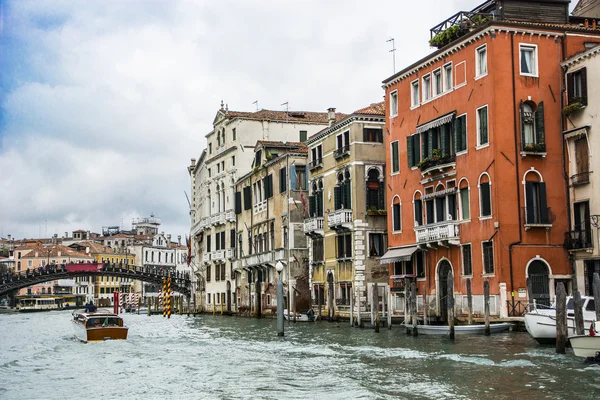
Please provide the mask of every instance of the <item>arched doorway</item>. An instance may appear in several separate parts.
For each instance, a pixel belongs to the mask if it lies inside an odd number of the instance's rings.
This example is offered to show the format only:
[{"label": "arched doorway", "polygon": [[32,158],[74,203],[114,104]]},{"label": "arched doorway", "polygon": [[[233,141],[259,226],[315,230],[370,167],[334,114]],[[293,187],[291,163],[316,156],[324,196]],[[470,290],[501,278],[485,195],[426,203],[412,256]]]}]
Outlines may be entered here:
[{"label": "arched doorway", "polygon": [[443,321],[447,321],[448,317],[447,306],[448,308],[448,292],[447,281],[449,273],[453,270],[448,260],[443,259],[440,263],[438,267],[438,284],[439,292],[439,315]]},{"label": "arched doorway", "polygon": [[531,292],[529,295],[531,300],[535,300],[536,304],[540,305],[550,306],[550,295],[549,272],[548,266],[542,260],[534,260],[529,265],[527,270],[528,274],[528,278],[530,281]]}]

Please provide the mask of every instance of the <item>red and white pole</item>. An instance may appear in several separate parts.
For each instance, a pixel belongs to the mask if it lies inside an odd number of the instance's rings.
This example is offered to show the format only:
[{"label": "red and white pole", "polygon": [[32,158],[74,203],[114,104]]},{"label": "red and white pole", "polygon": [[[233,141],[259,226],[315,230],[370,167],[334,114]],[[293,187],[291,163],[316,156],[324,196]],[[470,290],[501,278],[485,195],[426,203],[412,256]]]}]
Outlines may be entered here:
[{"label": "red and white pole", "polygon": [[120,313],[119,312],[119,297],[120,299],[119,293],[115,291],[114,293],[113,302],[113,312],[116,314]]}]

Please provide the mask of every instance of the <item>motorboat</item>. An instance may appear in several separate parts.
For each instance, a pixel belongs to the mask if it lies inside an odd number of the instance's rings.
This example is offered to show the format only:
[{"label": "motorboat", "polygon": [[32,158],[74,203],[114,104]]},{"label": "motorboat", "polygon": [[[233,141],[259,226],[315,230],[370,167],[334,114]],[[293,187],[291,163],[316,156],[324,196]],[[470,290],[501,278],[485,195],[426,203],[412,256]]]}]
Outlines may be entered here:
[{"label": "motorboat", "polygon": [[[569,336],[570,343],[576,356],[588,358],[594,358],[600,356],[600,322],[596,322],[590,325],[590,330],[587,331],[591,334],[585,335],[577,335]],[[593,328],[593,333],[591,329],[591,328]]]},{"label": "motorboat", "polygon": [[[306,310],[308,311],[303,312],[299,312],[295,313],[295,321],[298,322],[310,322],[315,321],[315,315],[313,310],[311,309]],[[294,319],[294,314],[293,312],[289,312],[289,310],[285,309],[284,312],[284,316],[285,320],[289,320],[293,321]]]},{"label": "motorboat", "polygon": [[[432,335],[450,335],[450,327],[447,325],[418,325],[417,330],[419,334]],[[485,333],[485,325],[481,324],[477,324],[473,325],[455,325],[454,330],[456,335],[481,335]],[[490,333],[497,333],[509,330],[514,325],[511,323],[490,323]],[[405,327],[412,332],[413,326],[412,324],[405,324]]]},{"label": "motorboat", "polygon": [[75,335],[78,339],[84,342],[92,342],[110,340],[123,340],[127,339],[128,327],[124,326],[122,318],[117,314],[102,311],[98,312],[74,312],[72,322]]},{"label": "motorboat", "polygon": [[[554,303],[551,307],[545,308],[539,306],[524,315],[524,320],[526,328],[529,334],[540,343],[545,344],[554,343],[556,340],[556,304]],[[596,320],[594,297],[582,296],[584,323],[584,328],[587,333],[590,324]],[[567,300],[567,335],[575,335],[574,310],[574,301],[572,297],[568,295]]]}]

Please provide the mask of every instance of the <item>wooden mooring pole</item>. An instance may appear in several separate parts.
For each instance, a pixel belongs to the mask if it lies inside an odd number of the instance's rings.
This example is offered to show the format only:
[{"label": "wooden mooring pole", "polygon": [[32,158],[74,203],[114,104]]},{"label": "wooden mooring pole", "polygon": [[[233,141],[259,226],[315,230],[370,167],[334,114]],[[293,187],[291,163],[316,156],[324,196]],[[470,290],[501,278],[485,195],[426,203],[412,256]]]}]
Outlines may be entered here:
[{"label": "wooden mooring pole", "polygon": [[490,307],[489,300],[490,302],[489,285],[489,281],[485,279],[484,284],[484,312],[485,328],[484,332],[486,336],[489,336],[491,332],[490,329]]},{"label": "wooden mooring pole", "polygon": [[354,322],[353,318],[354,308],[354,297],[355,293],[354,286],[352,288],[352,292],[350,296],[350,314],[349,318],[350,326],[353,327]]},{"label": "wooden mooring pole", "polygon": [[596,321],[600,321],[600,274],[598,273],[594,273],[593,278],[593,294],[595,302]]},{"label": "wooden mooring pole", "polygon": [[576,290],[573,297],[574,303],[574,313],[575,335],[584,335],[584,325],[583,308],[583,304],[580,292]]},{"label": "wooden mooring pole", "polygon": [[473,311],[472,304],[472,298],[471,279],[467,277],[466,282],[467,297],[468,305],[468,325],[472,325],[473,321],[472,320],[472,309]]},{"label": "wooden mooring pole", "polygon": [[387,303],[386,294],[387,296],[386,287],[384,286],[381,288],[383,289],[382,298],[382,317],[385,317],[384,322],[383,321],[384,325],[387,323],[387,316],[386,312],[390,313],[389,312],[386,307]]},{"label": "wooden mooring pole", "polygon": [[388,329],[391,330],[392,324],[392,305],[391,307],[392,302],[391,289],[392,288],[388,287],[388,292],[387,294],[388,298],[388,302],[387,307],[388,305],[388,310],[387,319]]},{"label": "wooden mooring pole", "polygon": [[412,326],[413,324],[412,335],[414,337],[418,336],[417,323],[417,303],[416,286],[416,282],[413,281],[411,285],[411,299],[410,299],[412,315],[411,314]]},{"label": "wooden mooring pole", "polygon": [[452,270],[450,270],[447,277],[447,315],[450,332],[449,334],[451,340],[455,340],[455,328],[454,307],[454,294],[453,285],[454,281],[453,274]]},{"label": "wooden mooring pole", "polygon": [[566,304],[566,293],[564,285],[561,281],[557,286],[556,291],[556,353],[565,354],[565,350],[567,339],[567,327]]},{"label": "wooden mooring pole", "polygon": [[376,333],[378,333],[379,332],[380,320],[378,290],[378,284],[374,282],[373,289],[373,306],[375,318],[375,322],[374,327]]}]

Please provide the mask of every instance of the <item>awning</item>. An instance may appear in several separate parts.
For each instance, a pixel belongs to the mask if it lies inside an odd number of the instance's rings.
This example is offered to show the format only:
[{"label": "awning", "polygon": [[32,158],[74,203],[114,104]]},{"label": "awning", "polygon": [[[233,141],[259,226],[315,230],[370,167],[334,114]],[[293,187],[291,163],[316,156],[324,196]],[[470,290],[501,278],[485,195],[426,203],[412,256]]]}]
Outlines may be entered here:
[{"label": "awning", "polygon": [[417,126],[416,131],[416,133],[420,133],[425,132],[433,128],[435,128],[451,122],[455,115],[454,111],[450,113],[436,119]]},{"label": "awning", "polygon": [[409,261],[413,253],[417,250],[417,246],[411,246],[409,247],[400,248],[392,249],[388,250],[380,259],[380,264],[384,264],[396,262],[401,261]]}]

